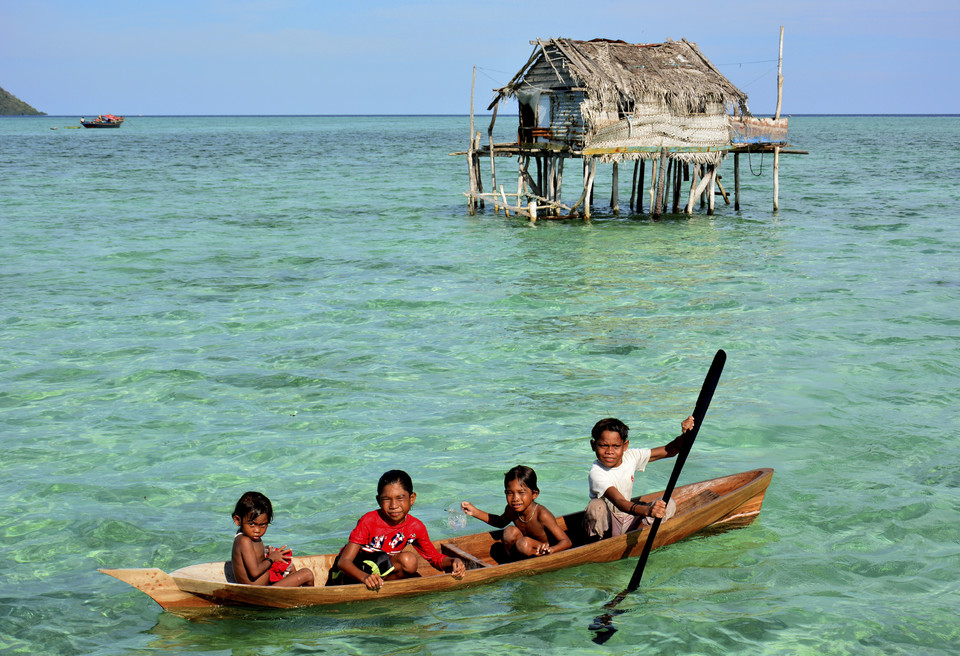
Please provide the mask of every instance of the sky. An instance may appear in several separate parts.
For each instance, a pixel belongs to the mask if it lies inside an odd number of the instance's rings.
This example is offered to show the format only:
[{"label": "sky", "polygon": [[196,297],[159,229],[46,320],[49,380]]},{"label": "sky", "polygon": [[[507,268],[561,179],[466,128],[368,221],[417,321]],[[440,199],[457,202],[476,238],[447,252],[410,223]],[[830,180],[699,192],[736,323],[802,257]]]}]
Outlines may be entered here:
[{"label": "sky", "polygon": [[[740,0],[736,2],[617,0],[422,0],[418,2],[367,0],[176,0],[83,2],[59,0],[0,0],[0,87],[50,115],[206,115],[469,114],[473,66],[478,67],[474,95],[477,114],[485,114],[495,88],[507,83],[532,54],[531,38],[618,39],[633,43],[656,43],[685,38],[693,42],[731,82],[748,94],[751,112],[770,116],[776,109],[779,31],[783,25],[783,114],[912,114],[960,113],[960,3],[956,0]],[[499,111],[515,114],[515,103]]]}]

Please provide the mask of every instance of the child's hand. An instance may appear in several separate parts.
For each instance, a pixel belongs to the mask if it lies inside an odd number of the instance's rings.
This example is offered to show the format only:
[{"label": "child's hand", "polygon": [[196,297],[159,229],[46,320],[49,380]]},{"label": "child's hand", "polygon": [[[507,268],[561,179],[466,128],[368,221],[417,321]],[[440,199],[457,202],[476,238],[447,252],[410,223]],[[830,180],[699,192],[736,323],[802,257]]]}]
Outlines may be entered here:
[{"label": "child's hand", "polygon": [[551,546],[547,543],[540,543],[536,549],[536,551],[534,555],[539,556],[547,555],[551,553]]},{"label": "child's hand", "polygon": [[681,423],[682,432],[686,433],[694,428],[695,422],[694,418],[691,416],[687,416],[689,417],[685,419]]},{"label": "child's hand", "polygon": [[476,516],[477,509],[474,505],[467,501],[463,501],[461,504],[461,508],[464,513],[469,516],[474,517]]},{"label": "child's hand", "polygon": [[285,545],[282,548],[276,548],[267,546],[266,558],[272,562],[276,562],[281,560],[290,561],[292,556],[292,550]]},{"label": "child's hand", "polygon": [[455,558],[452,563],[452,573],[453,577],[457,579],[461,579],[465,575],[466,569],[465,565],[461,559]]},{"label": "child's hand", "polygon": [[383,579],[377,574],[372,573],[363,580],[364,585],[370,590],[374,591],[378,591],[383,585]]},{"label": "child's hand", "polygon": [[666,505],[663,499],[659,499],[651,505],[649,511],[649,516],[656,518],[661,518],[665,517],[666,513]]}]

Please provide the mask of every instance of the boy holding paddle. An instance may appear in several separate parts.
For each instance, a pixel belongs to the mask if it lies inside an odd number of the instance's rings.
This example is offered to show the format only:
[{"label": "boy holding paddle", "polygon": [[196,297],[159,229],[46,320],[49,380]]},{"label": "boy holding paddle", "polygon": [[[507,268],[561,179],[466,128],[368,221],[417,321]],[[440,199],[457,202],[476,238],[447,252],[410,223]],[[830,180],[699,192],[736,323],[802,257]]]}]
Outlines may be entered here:
[{"label": "boy holding paddle", "polygon": [[589,472],[590,500],[584,515],[584,528],[590,540],[616,536],[637,528],[645,521],[650,524],[656,517],[669,519],[675,511],[675,504],[671,499],[669,507],[660,498],[652,504],[631,502],[635,471],[643,471],[649,462],[675,456],[679,451],[685,435],[694,427],[694,419],[691,415],[681,423],[683,433],[667,445],[654,448],[629,449],[628,433],[629,427],[617,418],[609,418],[598,421],[592,429],[591,447],[597,456]]}]

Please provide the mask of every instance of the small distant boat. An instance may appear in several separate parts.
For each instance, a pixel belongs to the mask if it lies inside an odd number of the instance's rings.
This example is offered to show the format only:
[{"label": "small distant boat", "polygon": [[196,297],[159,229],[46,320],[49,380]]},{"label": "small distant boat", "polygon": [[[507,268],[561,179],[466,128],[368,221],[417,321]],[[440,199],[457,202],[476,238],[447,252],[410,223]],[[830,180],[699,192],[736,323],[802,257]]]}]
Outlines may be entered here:
[{"label": "small distant boat", "polygon": [[111,114],[101,115],[94,119],[86,120],[85,118],[81,118],[81,125],[86,128],[119,128],[124,121],[124,116],[119,117]]},{"label": "small distant boat", "polygon": [[[420,566],[421,576],[389,581],[376,593],[360,583],[335,586],[323,585],[338,554],[315,555],[292,558],[297,568],[311,568],[319,586],[295,588],[236,584],[230,561],[219,561],[185,567],[168,574],[158,568],[104,569],[100,571],[140,589],[165,609],[207,608],[223,605],[239,605],[284,608],[327,605],[421,594],[468,587],[507,577],[527,576],[584,564],[615,561],[640,554],[650,530],[649,525],[622,535],[593,542],[588,541],[582,531],[583,512],[557,517],[559,526],[566,530],[575,545],[570,549],[541,557],[512,561],[502,548],[502,529],[433,542],[440,553],[464,560],[467,570],[462,580],[432,569],[421,558]],[[676,542],[709,527],[719,530],[747,525],[760,513],[765,493],[773,475],[773,469],[763,468],[677,487],[671,498],[677,502],[676,515],[661,525],[652,546],[656,548]],[[633,500],[651,502],[661,497],[662,492],[637,497]]]}]

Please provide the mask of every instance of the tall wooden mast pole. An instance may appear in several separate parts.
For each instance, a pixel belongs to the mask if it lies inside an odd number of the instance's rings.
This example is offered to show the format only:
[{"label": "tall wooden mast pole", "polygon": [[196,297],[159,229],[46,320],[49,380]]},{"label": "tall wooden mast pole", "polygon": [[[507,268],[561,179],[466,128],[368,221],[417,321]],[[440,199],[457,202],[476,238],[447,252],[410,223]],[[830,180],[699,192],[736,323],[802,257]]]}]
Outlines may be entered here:
[{"label": "tall wooden mast pole", "polygon": [[[784,28],[781,25],[780,32],[779,47],[778,70],[778,83],[777,100],[775,120],[779,120],[781,111],[783,78],[782,73],[783,39]],[[776,212],[779,207],[779,165],[780,147],[775,145],[774,150],[773,179],[773,208]]]},{"label": "tall wooden mast pole", "polygon": [[779,120],[781,112],[783,80],[782,69],[783,47],[783,42],[784,28],[782,25],[780,28],[779,48],[778,67],[778,89],[776,110],[775,119]]},{"label": "tall wooden mast pole", "polygon": [[473,70],[471,87],[470,110],[470,137],[467,158],[468,162],[469,180],[469,189],[470,195],[468,205],[470,215],[475,214],[477,203],[477,197],[476,195],[478,191],[477,176],[479,172],[475,167],[474,141],[475,137],[474,98],[476,67],[474,63]]}]

